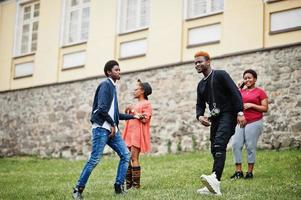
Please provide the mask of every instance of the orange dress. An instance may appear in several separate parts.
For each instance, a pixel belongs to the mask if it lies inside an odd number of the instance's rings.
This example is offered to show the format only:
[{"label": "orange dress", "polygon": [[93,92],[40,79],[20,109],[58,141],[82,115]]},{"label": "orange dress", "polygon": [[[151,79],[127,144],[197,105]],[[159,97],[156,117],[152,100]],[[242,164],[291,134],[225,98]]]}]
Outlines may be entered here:
[{"label": "orange dress", "polygon": [[150,102],[146,100],[143,101],[139,102],[132,108],[136,111],[135,112],[146,115],[145,116],[145,118],[142,122],[137,119],[128,120],[126,121],[124,130],[122,134],[122,136],[125,142],[128,147],[134,146],[138,148],[140,148],[140,152],[145,153],[145,152],[149,152],[151,150],[150,137],[150,122],[152,114],[152,108]]}]

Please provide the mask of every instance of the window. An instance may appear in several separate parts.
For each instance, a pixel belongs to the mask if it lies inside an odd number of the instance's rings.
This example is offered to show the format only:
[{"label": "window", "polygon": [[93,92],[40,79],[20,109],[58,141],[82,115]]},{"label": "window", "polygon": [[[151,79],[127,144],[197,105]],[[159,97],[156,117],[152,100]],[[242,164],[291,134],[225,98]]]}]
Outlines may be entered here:
[{"label": "window", "polygon": [[68,54],[63,55],[63,64],[62,68],[63,70],[73,68],[83,67],[85,65],[86,57],[86,52],[84,51],[79,51],[81,52],[76,52]]},{"label": "window", "polygon": [[224,10],[224,0],[186,0],[187,2],[187,15],[186,17],[187,19],[199,17],[221,12]]},{"label": "window", "polygon": [[15,71],[14,78],[18,78],[30,76],[33,74],[33,69],[34,63],[32,62],[25,62],[27,63],[16,64],[15,67]]},{"label": "window", "polygon": [[38,33],[39,23],[40,3],[38,2],[33,2],[35,3],[25,4],[20,7],[18,11],[18,17],[16,37],[16,49],[15,54],[18,55],[22,55],[34,52],[37,50]]},{"label": "window", "polygon": [[145,28],[147,28],[149,24],[150,11],[150,1],[148,0],[121,0],[119,1],[120,5],[120,14],[119,12],[120,20],[120,33],[129,32]]},{"label": "window", "polygon": [[120,58],[129,58],[133,57],[142,56],[146,54],[147,44],[147,40],[145,39],[141,39],[137,40],[126,42],[120,44]]},{"label": "window", "polygon": [[288,10],[272,13],[271,12],[270,19],[270,33],[277,33],[290,31],[294,30],[301,29],[301,8],[297,8],[295,9]]},{"label": "window", "polygon": [[209,25],[200,27],[193,28],[188,30],[188,42],[187,47],[202,45],[216,43],[220,41],[221,35],[221,24],[213,24]]},{"label": "window", "polygon": [[90,9],[90,0],[65,0],[65,7],[63,29],[63,45],[67,45],[84,42],[88,40],[89,25]]}]

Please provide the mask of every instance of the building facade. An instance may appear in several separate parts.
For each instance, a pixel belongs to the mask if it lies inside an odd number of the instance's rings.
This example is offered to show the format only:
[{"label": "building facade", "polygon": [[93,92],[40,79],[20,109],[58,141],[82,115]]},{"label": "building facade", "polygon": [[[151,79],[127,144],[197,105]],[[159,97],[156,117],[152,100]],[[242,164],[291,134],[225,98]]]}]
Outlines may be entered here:
[{"label": "building facade", "polygon": [[135,82],[139,78],[150,82],[154,88],[154,93],[150,98],[154,107],[154,114],[152,124],[152,135],[153,153],[161,153],[202,149],[208,148],[208,129],[201,127],[194,119],[194,109],[196,97],[196,85],[201,77],[196,74],[192,62],[194,53],[201,49],[209,52],[213,59],[214,68],[227,70],[236,82],[240,80],[242,72],[248,68],[254,68],[259,74],[258,85],[267,90],[271,102],[269,111],[265,117],[265,128],[260,143],[261,148],[301,147],[301,97],[300,93],[301,65],[301,0],[164,0],[115,0],[111,1],[99,0],[7,0],[0,2],[0,147],[0,155],[35,154],[48,156],[77,158],[88,153],[90,148],[89,114],[95,88],[104,77],[103,68],[106,61],[112,59],[118,60],[123,74],[119,87],[121,108],[132,101],[130,94]]}]

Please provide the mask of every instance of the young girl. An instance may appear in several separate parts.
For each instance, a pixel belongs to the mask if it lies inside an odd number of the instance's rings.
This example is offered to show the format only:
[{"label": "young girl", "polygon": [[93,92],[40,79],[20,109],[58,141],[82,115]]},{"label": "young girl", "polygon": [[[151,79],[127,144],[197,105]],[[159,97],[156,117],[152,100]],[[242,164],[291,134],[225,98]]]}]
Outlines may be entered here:
[{"label": "young girl", "polygon": [[152,89],[149,83],[138,80],[134,93],[134,98],[138,100],[137,104],[127,106],[126,113],[131,114],[138,114],[138,113],[143,115],[143,120],[130,120],[126,121],[125,128],[123,132],[122,136],[126,144],[131,152],[131,161],[128,168],[126,178],[126,186],[128,190],[132,187],[137,189],[140,188],[140,184],[141,168],[139,162],[139,156],[140,152],[144,153],[150,151],[150,122],[152,114],[152,108],[150,103],[148,100],[148,96],[152,93]]}]

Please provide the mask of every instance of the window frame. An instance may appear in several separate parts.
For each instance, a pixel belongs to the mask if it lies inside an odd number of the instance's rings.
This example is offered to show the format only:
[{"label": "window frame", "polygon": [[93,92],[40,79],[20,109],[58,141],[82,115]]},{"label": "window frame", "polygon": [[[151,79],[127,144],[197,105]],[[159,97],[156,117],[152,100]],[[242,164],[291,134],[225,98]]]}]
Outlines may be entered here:
[{"label": "window frame", "polygon": [[[147,50],[148,42],[146,37],[142,37],[142,38],[130,40],[128,41],[124,41],[120,43],[119,48],[119,56],[118,60],[124,60],[136,58],[141,57],[143,57],[147,55]],[[122,57],[121,54],[122,46],[123,44],[136,42],[138,41],[145,41],[145,52],[129,56],[126,56]]]},{"label": "window frame", "polygon": [[[70,52],[62,54],[62,58],[61,71],[65,71],[75,69],[81,68],[85,67],[87,58],[87,51],[85,50],[77,50],[79,51]],[[65,56],[75,55],[76,57],[76,54],[81,54],[79,53],[83,53],[84,58],[84,62],[81,64],[79,64],[67,67],[64,67]]]},{"label": "window frame", "polygon": [[[28,77],[32,77],[34,73],[34,66],[35,68],[34,64],[35,65],[34,61],[25,61],[27,62],[19,63],[14,64],[13,77],[13,79],[19,79]],[[18,76],[16,76],[16,71],[17,65],[21,65],[28,64],[31,63],[32,63],[32,72],[29,74],[22,75]]]},{"label": "window frame", "polygon": [[281,10],[273,12],[270,12],[269,15],[269,35],[273,35],[281,33],[291,32],[294,31],[301,30],[301,25],[299,26],[288,28],[286,28],[274,31],[271,31],[272,19],[272,14],[284,12],[297,9],[301,9],[301,7],[293,7],[295,8],[290,8],[285,10]]},{"label": "window frame", "polygon": [[[223,0],[223,9],[221,10],[216,11],[212,12],[213,11],[209,12],[204,13],[206,14],[201,14],[193,16],[190,17],[189,15],[190,9],[189,11],[191,0],[184,0],[184,17],[186,21],[192,20],[196,19],[210,16],[220,14],[224,12],[224,10],[225,0]],[[212,3],[212,0],[206,0],[206,1],[211,3],[206,6],[209,7],[210,7]]]},{"label": "window frame", "polygon": [[[141,22],[141,15],[139,14],[136,18],[136,22],[135,27],[131,29],[127,29],[126,26],[127,12],[128,4],[128,0],[118,0],[118,13],[117,18],[118,16],[118,21],[117,26],[118,34],[121,35],[125,34],[139,31],[143,30],[147,30],[149,28],[151,16],[150,18],[150,0],[147,0],[148,8],[147,24],[145,26],[141,26],[139,25]],[[141,1],[143,0],[137,0],[138,2],[136,6],[136,9],[138,9],[137,13],[140,13],[141,9]]]},{"label": "window frame", "polygon": [[[16,21],[15,25],[14,42],[14,49],[13,53],[14,57],[21,57],[29,55],[34,55],[35,53],[38,49],[38,41],[40,16],[41,4],[40,0],[19,0],[17,2]],[[29,25],[27,50],[25,51],[27,52],[22,52],[22,48],[23,26],[25,25]],[[32,50],[33,44],[32,40],[33,32],[33,24],[37,22],[38,23],[38,27],[36,31],[37,37],[36,42],[36,46],[35,50]],[[31,8],[30,14],[30,18],[26,20],[24,20],[24,12],[26,7],[27,7],[30,6]],[[34,8],[36,4],[39,4],[39,15],[36,17],[34,17]]]},{"label": "window frame", "polygon": [[[186,48],[189,49],[187,48],[192,48],[202,46],[214,44],[217,44],[221,42],[222,36],[222,24],[219,22],[216,23],[208,24],[200,26],[199,26],[188,28],[187,33],[187,39]],[[193,44],[189,44],[189,31],[193,29],[203,28],[211,26],[215,26],[213,25],[219,25],[220,27],[220,38],[219,40],[215,40],[203,42],[201,42]]]},{"label": "window frame", "polygon": [[[63,0],[62,3],[62,9],[61,14],[62,12],[61,29],[60,46],[62,47],[66,47],[80,44],[87,43],[88,39],[89,39],[91,12],[91,0],[87,3],[83,3],[84,0],[78,0],[80,1],[79,5],[78,5],[73,8],[71,8],[70,3],[71,5],[71,0]],[[77,22],[76,39],[74,42],[68,42],[68,38],[70,34],[70,30],[69,28],[70,26],[71,12],[73,12],[78,10],[79,14],[76,24]],[[83,9],[86,9],[84,8],[89,8],[89,12],[88,21],[89,25],[88,26],[87,36],[86,40],[81,38],[82,30],[82,21]]]}]

